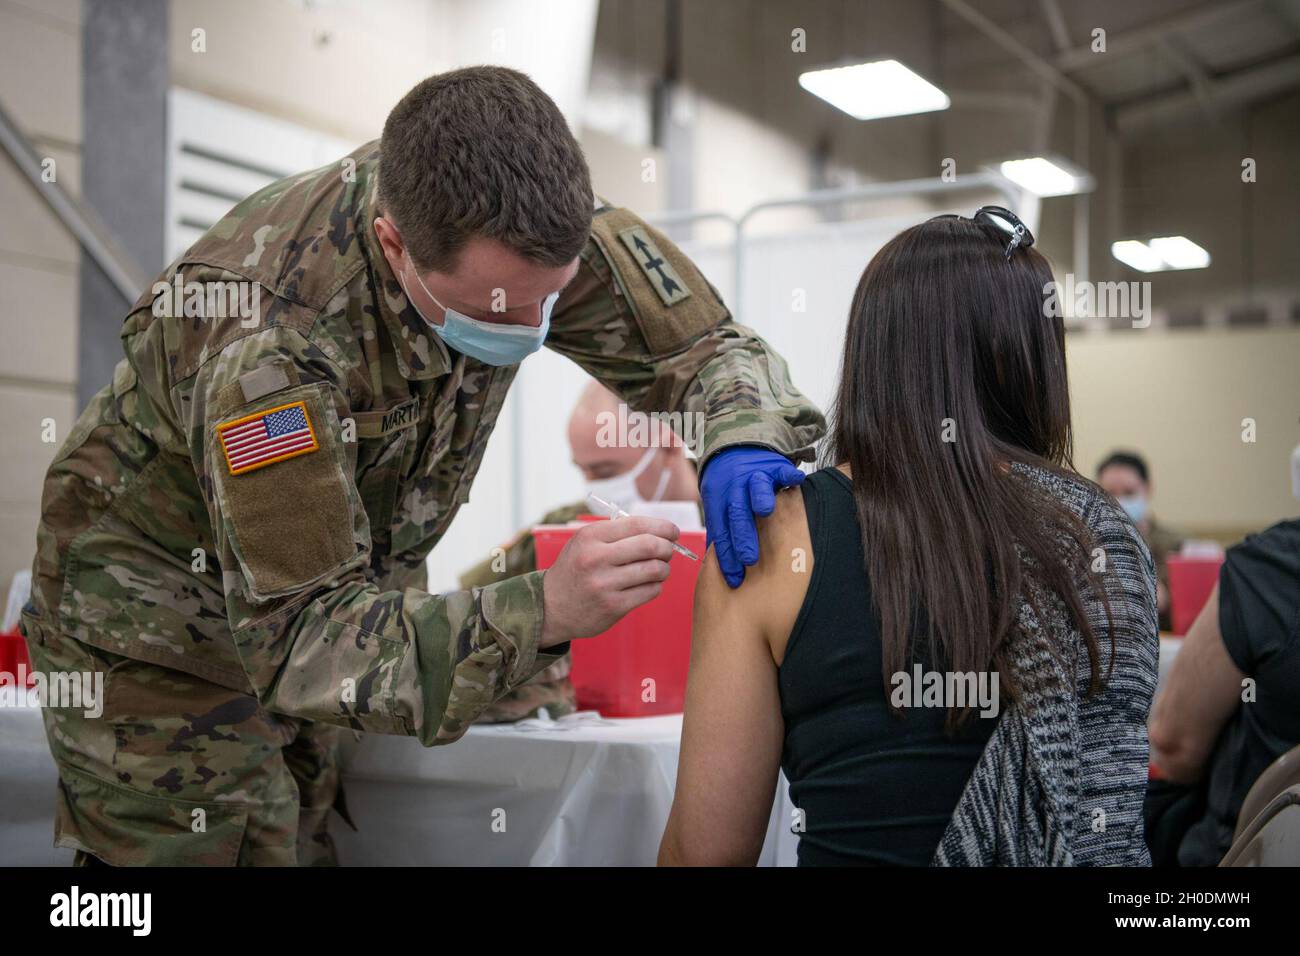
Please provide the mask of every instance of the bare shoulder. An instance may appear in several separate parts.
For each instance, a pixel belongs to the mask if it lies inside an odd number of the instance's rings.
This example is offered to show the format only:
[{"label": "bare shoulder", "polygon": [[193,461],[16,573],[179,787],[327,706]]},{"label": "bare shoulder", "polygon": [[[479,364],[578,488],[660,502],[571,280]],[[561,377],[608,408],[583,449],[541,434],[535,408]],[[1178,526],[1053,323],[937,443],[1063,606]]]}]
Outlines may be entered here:
[{"label": "bare shoulder", "polygon": [[759,538],[759,561],[747,569],[744,583],[730,595],[739,606],[739,611],[768,645],[777,664],[781,663],[785,646],[805,596],[812,568],[812,551],[802,493],[798,488],[779,490],[773,514],[757,519]]}]

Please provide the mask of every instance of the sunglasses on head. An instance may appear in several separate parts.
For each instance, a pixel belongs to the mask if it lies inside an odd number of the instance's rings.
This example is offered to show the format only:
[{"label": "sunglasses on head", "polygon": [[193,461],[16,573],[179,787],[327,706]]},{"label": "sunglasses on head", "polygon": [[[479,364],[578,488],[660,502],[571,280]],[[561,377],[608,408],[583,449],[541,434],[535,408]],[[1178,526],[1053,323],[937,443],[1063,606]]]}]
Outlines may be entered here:
[{"label": "sunglasses on head", "polygon": [[[978,209],[970,220],[983,225],[991,226],[1007,238],[1005,256],[1008,261],[1017,248],[1028,248],[1034,244],[1034,236],[1017,215],[1004,207],[989,205]],[[943,214],[932,219],[958,219],[966,218],[956,214]]]}]

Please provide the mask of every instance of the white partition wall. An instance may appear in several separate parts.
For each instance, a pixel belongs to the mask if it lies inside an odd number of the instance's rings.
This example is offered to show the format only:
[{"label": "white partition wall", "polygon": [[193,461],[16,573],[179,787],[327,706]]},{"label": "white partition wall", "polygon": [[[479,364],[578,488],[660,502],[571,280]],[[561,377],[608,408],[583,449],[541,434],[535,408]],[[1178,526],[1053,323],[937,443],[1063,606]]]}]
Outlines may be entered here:
[{"label": "white partition wall", "polygon": [[847,221],[824,222],[802,229],[742,238],[744,252],[738,320],[756,329],[787,361],[794,384],[822,409],[828,409],[838,380],[846,323],[854,291],[866,264],[887,241],[901,231],[932,216],[948,212],[969,215],[982,204],[1006,201],[987,196],[908,213]]},{"label": "white partition wall", "polygon": [[685,253],[710,282],[733,313],[736,309],[735,283],[738,224],[732,217],[715,211],[695,214],[669,213],[661,217],[650,217],[649,222],[663,232]]}]

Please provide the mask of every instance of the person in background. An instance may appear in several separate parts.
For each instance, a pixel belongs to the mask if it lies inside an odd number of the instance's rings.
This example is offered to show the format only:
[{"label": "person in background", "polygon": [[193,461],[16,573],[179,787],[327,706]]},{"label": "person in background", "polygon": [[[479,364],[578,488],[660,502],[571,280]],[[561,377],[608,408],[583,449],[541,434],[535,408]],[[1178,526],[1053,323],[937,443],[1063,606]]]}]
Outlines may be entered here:
[{"label": "person in background", "polygon": [[1160,628],[1168,632],[1171,626],[1167,559],[1170,554],[1176,554],[1183,546],[1183,536],[1157,523],[1150,506],[1152,487],[1147,462],[1136,452],[1116,450],[1105,458],[1096,469],[1097,483],[1116,499],[1140,531],[1151,552],[1157,570],[1157,594]]},{"label": "person in background", "polygon": [[[800,493],[779,494],[773,516],[760,522],[760,558],[737,591],[727,587],[712,548],[699,576],[676,795],[658,856],[661,864],[754,864],[761,853],[780,766],[800,816],[799,865],[1147,865],[1141,810],[1148,772],[1147,719],[1157,674],[1155,575],[1147,547],[1116,502],[1069,466],[1071,426],[1063,324],[1042,306],[1053,275],[1022,223],[1006,210],[985,206],[973,219],[942,216],[906,230],[887,243],[866,267],[852,303],[825,467],[805,479]],[[1103,570],[1090,557],[1099,546],[1108,557]]]},{"label": "person in background", "polygon": [[644,446],[632,440],[622,444],[605,440],[605,424],[617,420],[617,416],[627,414],[627,407],[616,394],[593,380],[583,391],[569,421],[568,436],[574,465],[580,470],[586,483],[586,490],[633,513],[655,511],[644,506],[665,502],[699,503],[698,472],[694,461],[686,457],[684,444],[666,424],[653,424],[654,434]]},{"label": "person in background", "polygon": [[[602,423],[619,414],[620,397],[593,379],[583,390],[567,424],[572,459],[586,481],[586,490],[633,513],[648,511],[643,505],[664,502],[686,502],[696,510],[696,526],[702,516],[699,511],[698,473],[694,461],[686,458],[684,445],[665,424],[659,429],[658,438],[648,447],[602,441]],[[577,706],[570,675],[571,657],[567,653],[530,680],[500,698],[480,715],[479,723],[502,723],[538,716],[543,708],[552,720],[573,712]],[[537,570],[535,541],[530,528],[519,533],[495,555],[463,573],[458,580],[462,589],[485,587],[502,580]],[[591,513],[585,498],[547,512],[537,524],[564,524]]]},{"label": "person in background", "polygon": [[1152,781],[1146,802],[1147,837],[1155,865],[1216,866],[1229,849],[1243,802],[1254,781],[1278,756],[1300,743],[1300,518],[1281,522],[1229,549],[1214,591],[1184,639],[1154,706],[1150,727],[1153,759],[1165,779]]}]

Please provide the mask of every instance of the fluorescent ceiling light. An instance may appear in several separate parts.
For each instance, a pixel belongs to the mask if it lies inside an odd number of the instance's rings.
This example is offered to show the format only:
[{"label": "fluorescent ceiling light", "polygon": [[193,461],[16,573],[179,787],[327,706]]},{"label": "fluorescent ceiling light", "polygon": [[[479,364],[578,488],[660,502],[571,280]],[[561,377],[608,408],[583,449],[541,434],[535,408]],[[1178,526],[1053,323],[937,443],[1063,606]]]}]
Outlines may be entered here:
[{"label": "fluorescent ceiling light", "polygon": [[1039,156],[1002,162],[999,167],[1002,175],[1023,188],[1040,197],[1046,197],[1075,194],[1091,189],[1091,179],[1085,173],[1067,168],[1060,162]]},{"label": "fluorescent ceiling light", "polygon": [[951,101],[944,92],[896,60],[890,59],[847,66],[809,71],[800,75],[799,84],[806,90],[860,120],[919,113],[947,109]]},{"label": "fluorescent ceiling light", "polygon": [[1118,260],[1142,272],[1149,272],[1206,268],[1210,262],[1210,256],[1206,250],[1184,236],[1154,238],[1145,243],[1137,240],[1126,240],[1113,243],[1111,247],[1112,255]]},{"label": "fluorescent ceiling light", "polygon": [[1111,250],[1113,257],[1138,271],[1147,272],[1159,271],[1164,268],[1164,261],[1144,243],[1134,240],[1126,240],[1112,243]]},{"label": "fluorescent ceiling light", "polygon": [[1208,267],[1210,260],[1208,252],[1200,246],[1183,236],[1152,238],[1147,245],[1163,260],[1170,269],[1196,269]]}]

